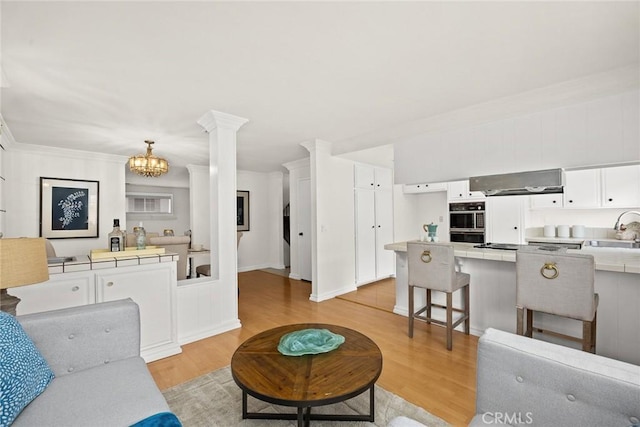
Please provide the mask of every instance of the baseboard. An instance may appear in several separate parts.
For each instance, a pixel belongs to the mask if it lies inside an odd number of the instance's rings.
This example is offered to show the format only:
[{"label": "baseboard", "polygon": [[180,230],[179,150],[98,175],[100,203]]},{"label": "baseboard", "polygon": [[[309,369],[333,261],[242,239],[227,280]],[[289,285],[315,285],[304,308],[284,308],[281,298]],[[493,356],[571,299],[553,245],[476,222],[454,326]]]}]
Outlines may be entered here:
[{"label": "baseboard", "polygon": [[224,323],[211,328],[204,329],[186,334],[187,335],[178,335],[178,341],[180,345],[183,345],[200,340],[239,328],[242,326],[240,320],[236,319],[235,321]]}]

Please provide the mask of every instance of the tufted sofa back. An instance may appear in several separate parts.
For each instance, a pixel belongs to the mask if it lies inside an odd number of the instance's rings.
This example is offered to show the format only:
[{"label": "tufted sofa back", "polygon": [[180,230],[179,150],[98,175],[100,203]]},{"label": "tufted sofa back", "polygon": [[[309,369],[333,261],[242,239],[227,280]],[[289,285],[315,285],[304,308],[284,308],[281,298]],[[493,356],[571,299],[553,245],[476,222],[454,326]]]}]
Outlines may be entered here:
[{"label": "tufted sofa back", "polygon": [[49,364],[56,377],[71,374],[116,360],[140,356],[140,325],[138,305],[130,299],[111,302],[107,302],[19,316],[18,320]]}]

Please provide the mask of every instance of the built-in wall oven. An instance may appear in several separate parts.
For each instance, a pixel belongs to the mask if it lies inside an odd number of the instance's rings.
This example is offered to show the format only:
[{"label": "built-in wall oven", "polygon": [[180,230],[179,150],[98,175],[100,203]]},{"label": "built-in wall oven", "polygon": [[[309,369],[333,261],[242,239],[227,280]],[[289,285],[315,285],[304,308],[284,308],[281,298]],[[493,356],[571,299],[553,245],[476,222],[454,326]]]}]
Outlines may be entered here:
[{"label": "built-in wall oven", "polygon": [[459,202],[449,204],[450,234],[450,242],[479,243],[485,243],[485,202]]}]

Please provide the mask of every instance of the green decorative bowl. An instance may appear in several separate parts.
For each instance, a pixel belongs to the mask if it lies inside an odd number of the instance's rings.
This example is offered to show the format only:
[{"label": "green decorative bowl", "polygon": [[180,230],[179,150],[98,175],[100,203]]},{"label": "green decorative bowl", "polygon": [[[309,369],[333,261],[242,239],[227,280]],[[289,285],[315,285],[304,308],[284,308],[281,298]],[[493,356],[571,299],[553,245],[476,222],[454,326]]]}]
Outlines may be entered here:
[{"label": "green decorative bowl", "polygon": [[335,334],[326,329],[304,329],[286,334],[282,336],[277,349],[282,354],[288,356],[298,356],[310,354],[317,354],[329,352],[339,347],[346,339],[341,335]]}]

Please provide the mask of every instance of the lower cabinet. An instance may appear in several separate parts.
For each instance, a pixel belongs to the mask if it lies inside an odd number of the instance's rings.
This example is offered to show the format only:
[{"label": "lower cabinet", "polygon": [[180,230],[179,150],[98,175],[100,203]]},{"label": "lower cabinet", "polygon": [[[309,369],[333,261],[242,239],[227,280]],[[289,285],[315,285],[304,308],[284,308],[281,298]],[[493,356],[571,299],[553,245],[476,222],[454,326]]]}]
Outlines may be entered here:
[{"label": "lower cabinet", "polygon": [[70,273],[51,275],[47,282],[10,289],[8,293],[21,299],[17,307],[17,314],[22,315],[45,311],[60,309],[94,303],[96,300],[95,296],[94,275],[90,272],[78,272],[74,273]]},{"label": "lower cabinet", "polygon": [[138,304],[140,312],[141,328],[141,355],[148,362],[182,352],[177,337],[177,297],[176,262],[153,264],[69,273],[52,274],[47,282],[11,289],[9,293],[21,299],[16,311],[19,315],[122,299],[130,298]]}]

